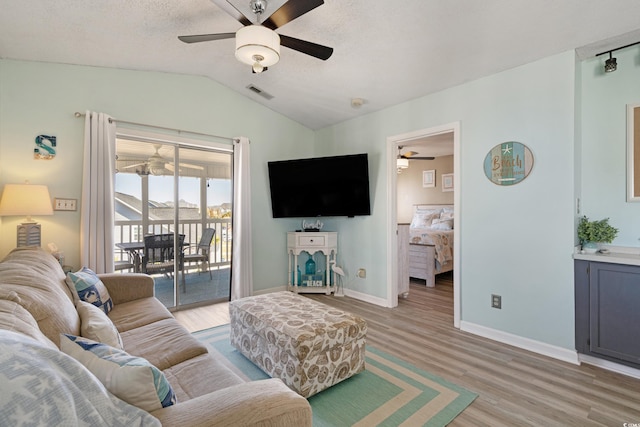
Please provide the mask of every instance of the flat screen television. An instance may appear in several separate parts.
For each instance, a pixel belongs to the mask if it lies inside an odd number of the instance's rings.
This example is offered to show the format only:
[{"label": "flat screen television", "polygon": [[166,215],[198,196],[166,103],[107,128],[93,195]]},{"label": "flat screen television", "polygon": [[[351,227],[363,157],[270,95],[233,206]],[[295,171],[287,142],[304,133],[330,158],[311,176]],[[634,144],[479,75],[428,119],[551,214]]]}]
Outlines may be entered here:
[{"label": "flat screen television", "polygon": [[359,154],[278,161],[268,162],[268,168],[273,218],[333,216],[345,216],[350,217],[370,214],[369,176],[368,171],[368,158],[367,153]]}]

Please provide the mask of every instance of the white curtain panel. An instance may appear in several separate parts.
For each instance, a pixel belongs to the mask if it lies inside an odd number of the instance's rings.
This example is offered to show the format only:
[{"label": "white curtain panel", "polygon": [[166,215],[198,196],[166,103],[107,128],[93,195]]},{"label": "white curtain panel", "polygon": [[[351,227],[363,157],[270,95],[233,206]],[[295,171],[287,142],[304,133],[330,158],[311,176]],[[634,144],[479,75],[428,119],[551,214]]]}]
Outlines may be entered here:
[{"label": "white curtain panel", "polygon": [[81,208],[81,264],[98,273],[114,272],[114,167],[116,126],[106,114],[86,111],[85,120],[84,154],[83,163],[83,182]]},{"label": "white curtain panel", "polygon": [[231,299],[235,300],[251,295],[253,287],[252,260],[251,213],[250,159],[250,141],[245,136],[234,140],[233,195],[233,216],[232,239],[233,245],[231,283]]}]

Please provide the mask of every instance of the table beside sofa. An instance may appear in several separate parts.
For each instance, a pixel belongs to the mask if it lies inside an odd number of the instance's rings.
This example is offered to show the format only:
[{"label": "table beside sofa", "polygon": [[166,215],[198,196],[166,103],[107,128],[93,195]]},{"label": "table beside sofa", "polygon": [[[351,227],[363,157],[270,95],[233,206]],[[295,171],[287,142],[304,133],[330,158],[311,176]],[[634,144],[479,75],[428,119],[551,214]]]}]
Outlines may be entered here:
[{"label": "table beside sofa", "polygon": [[[108,316],[119,331],[126,352],[146,359],[164,373],[177,398],[176,404],[149,412],[151,416],[165,426],[229,425],[311,426],[311,409],[306,399],[293,392],[278,378],[247,383],[210,354],[205,346],[189,333],[154,296],[154,283],[152,277],[141,274],[107,274],[99,276],[111,296],[113,307]],[[13,250],[0,264],[0,329],[20,334],[34,344],[59,351],[60,333],[80,336],[80,319],[77,313],[73,294],[65,282],[65,274],[55,258],[40,248],[30,247]],[[0,341],[0,353],[4,345],[11,345]]]}]

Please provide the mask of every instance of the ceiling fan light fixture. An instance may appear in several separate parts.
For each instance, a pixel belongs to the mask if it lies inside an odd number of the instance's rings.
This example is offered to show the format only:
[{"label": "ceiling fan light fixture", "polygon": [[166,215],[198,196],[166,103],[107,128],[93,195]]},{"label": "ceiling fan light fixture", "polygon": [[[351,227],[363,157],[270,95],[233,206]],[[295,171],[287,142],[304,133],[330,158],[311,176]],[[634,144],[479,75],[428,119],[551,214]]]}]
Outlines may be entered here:
[{"label": "ceiling fan light fixture", "polygon": [[405,158],[398,158],[397,161],[397,168],[400,169],[405,169],[409,167],[409,160]]},{"label": "ceiling fan light fixture", "polygon": [[261,63],[264,59],[265,58],[260,55],[254,55],[253,58],[255,61],[253,65],[252,64],[252,69],[254,73],[259,73],[263,72],[265,68]]},{"label": "ceiling fan light fixture", "polygon": [[[280,36],[272,30],[260,25],[249,25],[239,29],[236,33],[236,49],[235,56],[239,61],[248,65],[252,66],[255,72],[261,72],[265,68],[276,64],[280,58]],[[259,71],[256,70],[256,64],[263,68]],[[262,58],[260,61],[256,58]]]}]

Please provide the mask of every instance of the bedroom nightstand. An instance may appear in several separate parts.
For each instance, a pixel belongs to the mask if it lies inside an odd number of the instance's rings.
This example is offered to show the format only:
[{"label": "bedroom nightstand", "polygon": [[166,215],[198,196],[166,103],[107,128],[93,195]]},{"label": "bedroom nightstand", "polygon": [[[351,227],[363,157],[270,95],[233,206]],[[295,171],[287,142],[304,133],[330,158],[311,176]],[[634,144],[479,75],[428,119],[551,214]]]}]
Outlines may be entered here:
[{"label": "bedroom nightstand", "polygon": [[[287,248],[289,261],[288,276],[288,289],[296,293],[323,293],[330,295],[335,289],[335,274],[330,267],[331,263],[336,261],[337,253],[337,232],[287,232]],[[316,263],[316,274],[305,274],[305,264],[308,260],[314,258],[315,253],[322,253],[325,263]],[[307,256],[303,257],[304,263],[299,264],[300,260],[299,256],[302,252],[306,252]]]}]

